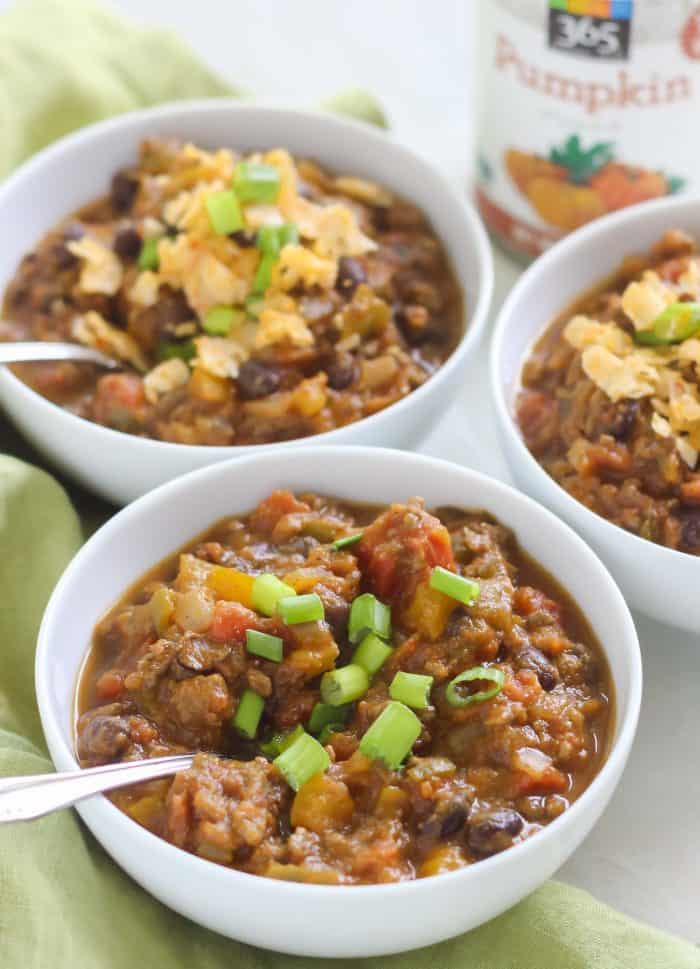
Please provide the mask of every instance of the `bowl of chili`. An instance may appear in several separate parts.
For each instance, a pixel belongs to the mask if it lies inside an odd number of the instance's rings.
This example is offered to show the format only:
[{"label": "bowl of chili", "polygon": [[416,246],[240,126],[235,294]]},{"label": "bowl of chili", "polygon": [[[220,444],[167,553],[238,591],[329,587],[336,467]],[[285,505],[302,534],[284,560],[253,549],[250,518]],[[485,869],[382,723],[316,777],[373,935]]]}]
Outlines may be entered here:
[{"label": "bowl of chili", "polygon": [[594,825],[620,779],[636,728],[641,692],[640,650],[629,611],[609,574],[580,538],[548,511],[501,483],[447,462],[382,448],[316,448],[244,458],[199,470],[146,495],[115,516],[79,552],[53,593],[40,630],[36,667],[37,696],[49,749],[59,770],[186,749],[198,752],[191,769],[155,787],[84,801],[78,812],[114,859],[152,894],[188,917],[233,938],[279,951],[325,957],[387,954],[426,945],[470,929],[516,903],[557,870]]}]

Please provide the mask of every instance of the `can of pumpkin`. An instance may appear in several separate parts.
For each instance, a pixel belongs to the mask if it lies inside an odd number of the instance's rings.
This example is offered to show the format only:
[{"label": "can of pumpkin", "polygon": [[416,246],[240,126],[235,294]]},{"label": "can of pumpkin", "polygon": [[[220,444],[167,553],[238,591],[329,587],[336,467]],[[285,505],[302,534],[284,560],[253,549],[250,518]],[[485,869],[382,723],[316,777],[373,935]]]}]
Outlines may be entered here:
[{"label": "can of pumpkin", "polygon": [[700,4],[689,0],[482,0],[479,5],[480,84],[476,198],[481,214],[493,235],[510,251],[526,259],[533,258],[566,233],[598,217],[633,204],[679,192],[697,191],[700,93]]}]

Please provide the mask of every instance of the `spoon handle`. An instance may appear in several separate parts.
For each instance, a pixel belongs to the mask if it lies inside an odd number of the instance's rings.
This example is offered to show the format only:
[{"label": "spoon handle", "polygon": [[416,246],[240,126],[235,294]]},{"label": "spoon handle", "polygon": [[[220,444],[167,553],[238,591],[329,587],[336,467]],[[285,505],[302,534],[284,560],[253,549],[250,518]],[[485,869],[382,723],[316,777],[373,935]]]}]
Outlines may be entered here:
[{"label": "spoon handle", "polygon": [[91,362],[109,369],[119,369],[123,367],[121,363],[96,350],[72,343],[56,342],[25,341],[20,342],[0,342],[0,364],[6,364],[24,362],[65,360]]},{"label": "spoon handle", "polygon": [[36,819],[56,810],[70,806],[81,799],[119,787],[170,775],[190,767],[194,755],[188,754],[121,763],[61,773],[5,778],[0,780],[0,824]]}]

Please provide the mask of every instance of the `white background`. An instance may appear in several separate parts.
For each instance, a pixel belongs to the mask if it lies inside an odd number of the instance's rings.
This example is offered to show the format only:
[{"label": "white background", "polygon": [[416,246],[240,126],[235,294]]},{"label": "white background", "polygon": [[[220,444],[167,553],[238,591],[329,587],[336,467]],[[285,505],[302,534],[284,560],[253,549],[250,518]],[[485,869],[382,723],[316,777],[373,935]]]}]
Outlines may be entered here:
[{"label": "white background", "polygon": [[[210,65],[232,81],[267,99],[311,105],[345,87],[362,85],[375,93],[386,107],[394,135],[430,157],[453,179],[466,186],[474,140],[473,58],[479,41],[473,0],[232,0],[116,0],[115,6],[137,18],[176,29]],[[700,638],[674,631],[637,616],[644,661],[645,689],[639,732],[626,774],[603,820],[558,875],[632,915],[700,943]],[[424,447],[427,452],[460,461],[507,480],[507,472],[495,444],[495,428],[490,412],[484,348],[480,358],[464,376],[464,392]],[[519,271],[515,265],[497,253],[497,305]],[[0,0],[0,10],[10,4]]]}]

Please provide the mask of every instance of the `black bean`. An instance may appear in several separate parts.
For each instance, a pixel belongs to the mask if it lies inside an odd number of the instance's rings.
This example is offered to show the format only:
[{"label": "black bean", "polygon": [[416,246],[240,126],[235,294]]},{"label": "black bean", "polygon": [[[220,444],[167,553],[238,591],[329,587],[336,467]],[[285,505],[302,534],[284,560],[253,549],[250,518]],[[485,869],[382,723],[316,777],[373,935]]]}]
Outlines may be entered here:
[{"label": "black bean", "polygon": [[367,275],[364,267],[361,262],[354,258],[344,256],[339,258],[338,267],[338,272],[336,284],[336,290],[347,298],[351,298],[358,286],[367,281]]},{"label": "black bean", "polygon": [[138,180],[126,172],[122,171],[116,173],[112,179],[110,190],[110,200],[114,209],[119,212],[125,212],[130,210],[135,198],[138,188]]},{"label": "black bean", "polygon": [[345,389],[351,385],[355,379],[356,375],[356,369],[355,362],[349,354],[336,357],[334,360],[327,368],[328,383],[331,388],[338,391]]},{"label": "black bean", "polygon": [[556,686],[560,679],[558,671],[542,651],[529,644],[519,650],[515,656],[515,664],[518,669],[527,669],[535,672],[543,689],[548,692]]},{"label": "black bean", "polygon": [[407,342],[415,347],[439,336],[439,328],[431,318],[430,314],[426,307],[417,304],[401,305],[394,313],[394,319]]},{"label": "black bean", "polygon": [[615,410],[615,414],[608,428],[608,432],[618,440],[624,440],[628,439],[634,428],[639,409],[639,401],[635,400],[625,400],[616,406]]},{"label": "black bean", "polygon": [[686,548],[694,550],[700,549],[700,514],[686,518],[683,523],[681,535],[683,544]]},{"label": "black bean", "polygon": [[467,819],[468,813],[468,809],[464,804],[456,803],[449,810],[442,822],[440,830],[440,836],[443,840],[448,838],[457,833],[464,825]]},{"label": "black bean", "polygon": [[230,237],[236,244],[242,248],[246,248],[253,247],[256,243],[256,233],[241,229],[230,234]]},{"label": "black bean", "polygon": [[142,240],[138,232],[133,227],[119,229],[115,236],[113,244],[113,248],[117,255],[126,260],[134,260],[138,257],[141,250]]},{"label": "black bean", "polygon": [[66,225],[63,231],[63,238],[67,241],[76,241],[82,238],[86,232],[85,227],[79,222],[73,221]]},{"label": "black bean", "polygon": [[258,399],[269,395],[276,391],[280,384],[280,376],[277,370],[269,366],[254,360],[247,360],[240,368],[237,380],[239,393],[245,399]]},{"label": "black bean", "polygon": [[474,823],[470,824],[467,839],[468,847],[477,854],[492,854],[511,846],[515,837],[521,832],[524,824],[522,816],[514,810],[506,808],[496,810],[489,815]]},{"label": "black bean", "polygon": [[78,258],[68,249],[66,243],[73,241],[77,241],[85,235],[85,229],[79,222],[70,222],[64,229],[62,234],[64,241],[56,244],[52,250],[54,259],[56,264],[59,269],[66,269],[78,263]]}]

